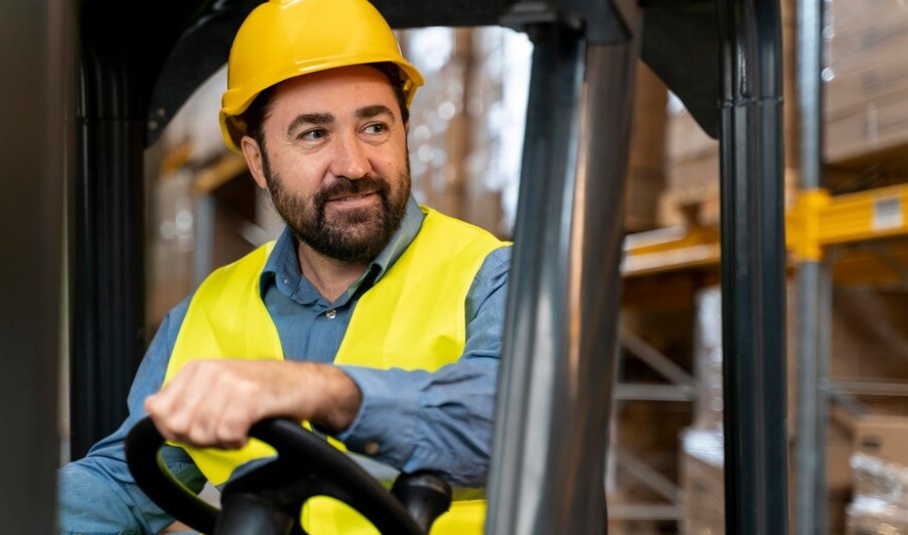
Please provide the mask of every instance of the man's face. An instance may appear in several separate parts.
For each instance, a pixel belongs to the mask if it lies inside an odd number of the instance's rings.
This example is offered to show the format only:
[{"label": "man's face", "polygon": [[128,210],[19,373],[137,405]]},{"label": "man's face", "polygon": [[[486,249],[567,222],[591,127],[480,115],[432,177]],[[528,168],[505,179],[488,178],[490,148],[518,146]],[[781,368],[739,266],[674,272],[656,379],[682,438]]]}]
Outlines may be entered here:
[{"label": "man's face", "polygon": [[[300,240],[322,255],[347,263],[368,263],[387,245],[402,220],[410,192],[410,182],[405,125],[402,121],[396,96],[385,75],[372,67],[356,65],[303,76],[282,83],[275,92],[269,114],[264,123],[265,146],[260,148],[260,168],[258,174],[252,161],[250,167],[260,187],[268,187],[276,208]],[[244,154],[251,138],[244,138]]]}]

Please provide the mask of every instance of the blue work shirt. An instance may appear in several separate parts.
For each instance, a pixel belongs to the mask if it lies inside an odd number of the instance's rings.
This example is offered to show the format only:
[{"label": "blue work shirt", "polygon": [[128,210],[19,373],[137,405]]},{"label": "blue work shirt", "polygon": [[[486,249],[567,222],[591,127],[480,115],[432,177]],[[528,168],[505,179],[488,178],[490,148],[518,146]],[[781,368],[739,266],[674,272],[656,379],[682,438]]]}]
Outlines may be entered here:
[{"label": "blue work shirt", "polygon": [[[459,360],[434,372],[376,369],[354,366],[343,367],[363,392],[362,406],[350,427],[336,436],[355,452],[369,451],[374,460],[408,472],[429,468],[445,472],[454,486],[483,487],[488,470],[495,391],[500,354],[510,247],[502,247],[489,254],[476,276],[466,299],[466,350]],[[128,398],[129,416],[119,429],[93,446],[85,458],[67,464],[59,472],[59,534],[95,535],[156,533],[174,520],[149,500],[134,482],[125,461],[124,440],[131,427],[145,416],[144,399],[161,388],[174,343],[189,304],[191,295],[166,314],[135,376]],[[311,283],[301,276],[295,240],[286,228],[279,237],[261,275],[262,296],[279,333],[286,359],[332,363],[360,295],[380,279],[417,235],[424,216],[411,197],[400,229],[364,274],[332,304],[319,295]],[[196,492],[204,486],[205,478],[184,450],[165,445],[162,453],[172,473]]]}]

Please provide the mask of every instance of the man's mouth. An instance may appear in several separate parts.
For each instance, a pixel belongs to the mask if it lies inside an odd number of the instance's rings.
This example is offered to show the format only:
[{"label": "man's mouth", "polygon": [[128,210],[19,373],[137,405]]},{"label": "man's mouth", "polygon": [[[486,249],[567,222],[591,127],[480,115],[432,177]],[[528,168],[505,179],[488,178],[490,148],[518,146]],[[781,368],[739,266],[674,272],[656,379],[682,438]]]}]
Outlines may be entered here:
[{"label": "man's mouth", "polygon": [[348,201],[353,201],[366,198],[367,197],[374,194],[374,192],[370,192],[368,193],[351,195],[347,195],[336,197],[329,200],[332,201],[337,201],[341,202]]},{"label": "man's mouth", "polygon": [[343,195],[331,198],[327,202],[336,206],[355,207],[362,205],[371,204],[377,195],[376,190],[371,192]]},{"label": "man's mouth", "polygon": [[356,180],[339,178],[337,182],[329,185],[316,194],[316,203],[324,209],[330,207],[335,210],[362,209],[372,209],[377,204],[383,203],[389,186],[380,179],[373,177],[366,176]]}]

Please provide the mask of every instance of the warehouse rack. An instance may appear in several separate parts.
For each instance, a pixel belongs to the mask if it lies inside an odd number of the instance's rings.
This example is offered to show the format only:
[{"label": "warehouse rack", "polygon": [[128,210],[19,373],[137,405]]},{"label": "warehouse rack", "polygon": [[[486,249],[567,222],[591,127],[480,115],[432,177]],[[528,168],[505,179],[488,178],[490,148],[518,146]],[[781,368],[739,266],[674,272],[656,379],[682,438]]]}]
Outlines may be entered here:
[{"label": "warehouse rack", "polygon": [[[852,396],[857,395],[907,395],[908,389],[903,383],[842,378],[833,381],[828,376],[830,321],[828,309],[831,304],[831,283],[856,284],[903,283],[908,280],[908,240],[898,239],[908,236],[908,185],[895,185],[835,196],[821,188],[799,191],[786,214],[786,247],[789,253],[789,271],[796,285],[810,282],[797,279],[798,268],[806,262],[816,262],[825,275],[817,282],[818,300],[809,331],[803,316],[794,319],[804,327],[790,334],[799,348],[799,364],[809,357],[817,361],[808,363],[806,370],[814,376],[800,381],[813,391],[798,394],[813,399],[799,403],[813,406],[799,407],[795,435],[802,438],[795,442],[816,459],[812,464],[797,462],[797,477],[805,486],[793,496],[799,505],[798,521],[805,530],[798,533],[826,533],[825,468],[825,450],[826,403],[832,400],[855,416],[866,410]],[[714,227],[671,227],[628,235],[625,242],[625,257],[622,270],[625,280],[684,270],[716,270],[720,262],[719,230]],[[621,334],[623,350],[642,360],[669,381],[666,385],[618,383],[615,396],[616,403],[629,400],[694,401],[697,380],[639,337],[625,329]],[[623,468],[667,500],[669,504],[622,504],[610,509],[610,517],[646,520],[669,520],[680,518],[680,489],[628,452],[618,450]],[[803,355],[806,336],[817,339],[817,355]],[[809,505],[811,512],[807,515],[804,509]]]}]

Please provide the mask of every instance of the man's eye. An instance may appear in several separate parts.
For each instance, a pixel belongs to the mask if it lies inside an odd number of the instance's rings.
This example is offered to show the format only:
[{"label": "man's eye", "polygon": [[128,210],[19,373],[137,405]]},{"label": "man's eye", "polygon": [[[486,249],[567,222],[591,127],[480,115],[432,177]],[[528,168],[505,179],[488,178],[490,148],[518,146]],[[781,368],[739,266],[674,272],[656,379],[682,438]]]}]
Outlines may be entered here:
[{"label": "man's eye", "polygon": [[383,133],[387,131],[386,125],[379,123],[375,124],[368,125],[365,129],[366,132],[372,134],[379,134]]},{"label": "man's eye", "polygon": [[310,130],[303,133],[300,136],[301,139],[310,140],[318,140],[323,138],[326,136],[326,132],[323,130],[317,129],[315,130]]}]

